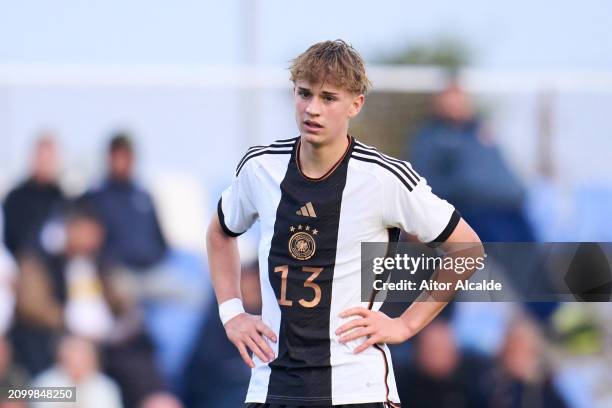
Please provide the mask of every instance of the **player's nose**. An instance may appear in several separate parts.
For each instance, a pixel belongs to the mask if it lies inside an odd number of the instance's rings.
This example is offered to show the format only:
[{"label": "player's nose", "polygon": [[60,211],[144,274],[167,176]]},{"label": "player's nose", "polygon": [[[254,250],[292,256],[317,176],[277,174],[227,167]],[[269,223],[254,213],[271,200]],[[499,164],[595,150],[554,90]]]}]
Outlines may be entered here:
[{"label": "player's nose", "polygon": [[312,116],[316,116],[320,114],[320,102],[317,97],[313,97],[308,103],[306,106],[305,112],[309,115]]}]

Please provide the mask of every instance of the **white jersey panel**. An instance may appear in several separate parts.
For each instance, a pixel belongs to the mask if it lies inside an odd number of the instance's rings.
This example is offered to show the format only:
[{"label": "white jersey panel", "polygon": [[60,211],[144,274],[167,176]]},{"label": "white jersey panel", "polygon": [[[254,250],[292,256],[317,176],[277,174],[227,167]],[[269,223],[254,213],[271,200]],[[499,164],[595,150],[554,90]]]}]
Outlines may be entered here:
[{"label": "white jersey panel", "polygon": [[[332,399],[334,404],[350,404],[387,401],[385,380],[395,391],[395,381],[391,370],[387,376],[385,365],[385,357],[381,351],[372,347],[357,355],[353,354],[353,350],[365,341],[365,337],[343,344],[339,343],[335,332],[340,326],[354,318],[340,318],[339,314],[346,309],[357,306],[368,308],[368,302],[361,302],[361,242],[385,242],[389,240],[389,234],[382,222],[382,185],[378,175],[372,169],[370,164],[352,160],[349,164],[346,183],[342,200],[338,239],[338,248],[335,267],[330,318],[330,325],[332,380]],[[400,402],[396,392],[390,393],[388,398],[394,402]],[[378,310],[380,302],[373,309]]]},{"label": "white jersey panel", "polygon": [[357,142],[353,154],[353,158],[371,164],[373,170],[379,175],[383,188],[380,198],[383,206],[382,222],[388,227],[396,227],[416,236],[422,243],[429,243],[435,240],[443,233],[454,215],[455,209],[451,204],[435,195],[426,181],[414,171],[409,163],[385,155],[379,152],[374,148]]},{"label": "white jersey panel", "polygon": [[[281,322],[281,314],[277,299],[269,280],[268,269],[268,256],[273,235],[277,209],[281,196],[280,185],[284,177],[290,158],[290,154],[265,155],[250,159],[247,165],[251,166],[248,171],[252,174],[254,185],[258,187],[252,190],[255,199],[257,210],[260,215],[261,229],[261,234],[258,251],[259,255],[260,282],[262,299],[262,319],[265,324],[272,329],[278,339]],[[251,377],[247,394],[245,401],[262,403],[266,401],[271,370],[268,364],[260,360],[257,356],[253,354],[253,359],[255,366],[251,371]],[[278,355],[278,343],[268,342],[274,353]]]}]

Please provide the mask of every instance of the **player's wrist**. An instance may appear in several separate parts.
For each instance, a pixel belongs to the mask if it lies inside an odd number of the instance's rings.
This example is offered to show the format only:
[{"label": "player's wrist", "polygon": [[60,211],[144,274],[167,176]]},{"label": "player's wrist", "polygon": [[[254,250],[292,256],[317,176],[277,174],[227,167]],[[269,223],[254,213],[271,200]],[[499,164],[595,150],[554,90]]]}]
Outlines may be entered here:
[{"label": "player's wrist", "polygon": [[219,306],[219,315],[223,325],[225,325],[228,321],[241,314],[245,312],[241,299],[237,298],[233,298],[223,302]]},{"label": "player's wrist", "polygon": [[394,319],[399,323],[400,329],[400,337],[402,338],[402,342],[407,340],[414,336],[416,334],[417,330],[415,330],[415,328],[413,324],[405,319],[401,317],[398,317]]}]

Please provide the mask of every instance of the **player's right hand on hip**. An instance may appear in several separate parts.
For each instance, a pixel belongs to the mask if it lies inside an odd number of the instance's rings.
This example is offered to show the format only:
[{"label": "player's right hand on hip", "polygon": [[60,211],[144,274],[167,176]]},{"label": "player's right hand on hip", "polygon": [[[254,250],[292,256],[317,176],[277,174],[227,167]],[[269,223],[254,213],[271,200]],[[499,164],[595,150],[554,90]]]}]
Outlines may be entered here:
[{"label": "player's right hand on hip", "polygon": [[242,358],[249,367],[254,368],[255,365],[249,354],[248,350],[255,354],[260,360],[267,363],[275,359],[275,355],[265,338],[274,342],[278,340],[271,328],[264,324],[260,316],[251,315],[246,313],[241,313],[225,323],[225,328],[228,339],[234,344],[239,351]]}]

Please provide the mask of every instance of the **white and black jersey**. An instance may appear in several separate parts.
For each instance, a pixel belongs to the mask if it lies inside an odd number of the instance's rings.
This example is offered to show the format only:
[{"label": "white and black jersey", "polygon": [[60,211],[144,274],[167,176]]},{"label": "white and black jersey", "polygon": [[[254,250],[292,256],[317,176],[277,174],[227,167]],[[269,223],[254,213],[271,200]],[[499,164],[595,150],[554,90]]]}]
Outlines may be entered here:
[{"label": "white and black jersey", "polygon": [[343,157],[331,171],[320,179],[311,179],[302,174],[297,159],[301,139],[297,137],[249,149],[238,165],[232,185],[223,192],[217,209],[223,230],[233,237],[246,231],[258,219],[261,224],[261,238],[258,249],[262,299],[262,320],[278,335],[278,342],[271,345],[277,358],[268,364],[254,356],[255,367],[252,374],[246,401],[290,404],[306,406],[352,404],[374,402],[399,402],[388,347],[380,344],[356,355],[351,351],[366,338],[340,345],[335,330],[348,320],[338,317],[343,310],[356,306],[379,308],[379,303],[362,302],[360,298],[360,243],[396,241],[400,228],[416,236],[423,242],[445,241],[461,219],[452,205],[434,195],[424,179],[417,174],[407,162],[394,159],[350,137],[349,147]]}]

